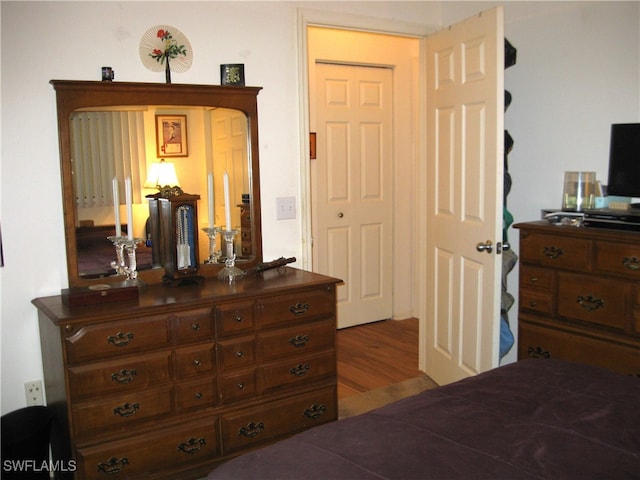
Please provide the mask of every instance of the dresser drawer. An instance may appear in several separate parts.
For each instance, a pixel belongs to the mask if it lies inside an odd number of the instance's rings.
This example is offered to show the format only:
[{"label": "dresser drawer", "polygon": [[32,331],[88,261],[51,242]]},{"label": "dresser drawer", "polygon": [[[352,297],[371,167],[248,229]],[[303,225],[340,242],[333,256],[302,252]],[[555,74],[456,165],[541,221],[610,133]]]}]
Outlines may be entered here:
[{"label": "dresser drawer", "polygon": [[627,282],[613,280],[601,277],[571,274],[560,272],[558,276],[558,314],[566,318],[579,320],[617,329],[624,330],[627,309],[631,302],[631,285]]},{"label": "dresser drawer", "polygon": [[323,289],[304,290],[296,293],[277,296],[259,300],[258,309],[260,313],[260,323],[263,328],[281,324],[290,323],[294,321],[304,321],[311,319],[329,315],[334,315],[336,306],[334,292],[334,288],[321,288]]},{"label": "dresser drawer", "polygon": [[186,410],[214,406],[217,402],[216,378],[208,378],[194,382],[184,382],[177,385],[175,391],[175,396],[176,414]]},{"label": "dresser drawer", "polygon": [[622,244],[600,242],[596,242],[595,269],[600,272],[617,274],[625,276],[632,279],[636,279],[640,280],[640,245]]},{"label": "dresser drawer", "polygon": [[[241,255],[245,257],[250,256],[252,253],[252,243],[244,241],[241,244]],[[243,241],[245,236],[251,237],[250,236],[250,232],[246,232],[244,233],[243,234]]]},{"label": "dresser drawer", "polygon": [[235,338],[231,340],[224,340],[219,343],[219,349],[222,360],[223,369],[226,371],[230,369],[248,366],[254,364],[256,359],[255,350],[256,352],[255,341],[255,337],[252,336],[246,337]]},{"label": "dresser drawer", "polygon": [[336,359],[334,350],[330,350],[314,354],[310,354],[279,361],[262,366],[259,370],[259,390],[262,392],[284,386],[310,382],[336,373]]},{"label": "dresser drawer", "polygon": [[182,312],[176,315],[172,315],[172,319],[174,323],[176,343],[185,343],[203,341],[213,338],[212,318],[213,316],[210,308]]},{"label": "dresser drawer", "polygon": [[336,392],[334,388],[328,388],[280,401],[269,403],[263,406],[235,414],[223,415],[222,420],[222,432],[223,442],[226,454],[287,434],[306,428],[329,422],[337,419]]},{"label": "dresser drawer", "polygon": [[583,270],[587,268],[591,242],[589,240],[528,232],[523,232],[520,241],[520,249],[521,261],[563,268]]},{"label": "dresser drawer", "polygon": [[[187,424],[160,429],[153,433],[128,436],[120,441],[101,444],[91,447],[79,448],[77,452],[78,470],[78,477],[89,480],[111,478],[121,479],[142,478],[150,478],[155,474],[164,473],[169,469],[173,469],[182,465],[195,465],[209,461],[221,455],[218,440],[218,417],[211,417],[191,422]],[[179,474],[174,478],[180,478]]]},{"label": "dresser drawer", "polygon": [[73,419],[73,429],[77,438],[86,438],[104,433],[126,431],[146,421],[156,418],[167,418],[171,413],[171,386],[158,389],[141,391],[118,396],[95,402],[79,403],[72,406]]},{"label": "dresser drawer", "polygon": [[552,294],[538,290],[526,288],[521,288],[519,294],[519,303],[520,309],[529,310],[535,312],[549,315],[553,315],[553,309]]},{"label": "dresser drawer", "polygon": [[175,367],[176,377],[180,379],[198,375],[211,374],[215,373],[215,352],[213,343],[181,348],[175,350]]},{"label": "dresser drawer", "polygon": [[158,353],[132,356],[114,361],[104,362],[80,366],[70,367],[68,371],[69,387],[72,398],[77,399],[83,399],[98,395],[115,394],[143,388],[155,387],[170,380],[170,351],[165,351]]},{"label": "dresser drawer", "polygon": [[251,369],[231,374],[225,374],[222,379],[222,395],[225,402],[235,401],[253,396],[257,394],[256,369]]},{"label": "dresser drawer", "polygon": [[72,363],[94,359],[100,359],[116,355],[122,355],[170,345],[169,318],[166,314],[161,316],[134,318],[129,320],[84,326],[74,333],[65,338],[65,344],[68,362]]},{"label": "dresser drawer", "polygon": [[254,331],[254,326],[253,301],[243,301],[217,305],[214,310],[216,327],[219,336],[222,337]]},{"label": "dresser drawer", "polygon": [[326,349],[334,346],[335,342],[335,323],[332,318],[327,320],[311,323],[300,324],[294,327],[262,333],[258,337],[258,348],[260,360],[266,360],[294,354],[299,354],[311,350]]},{"label": "dresser drawer", "polygon": [[524,264],[520,266],[520,286],[529,288],[549,291],[553,285],[553,270],[546,268],[536,267]]},{"label": "dresser drawer", "polygon": [[625,374],[640,375],[640,345],[635,347],[619,344],[569,331],[561,330],[527,322],[521,319],[519,323],[518,346],[518,356],[520,360],[528,358],[553,358],[600,366]]}]

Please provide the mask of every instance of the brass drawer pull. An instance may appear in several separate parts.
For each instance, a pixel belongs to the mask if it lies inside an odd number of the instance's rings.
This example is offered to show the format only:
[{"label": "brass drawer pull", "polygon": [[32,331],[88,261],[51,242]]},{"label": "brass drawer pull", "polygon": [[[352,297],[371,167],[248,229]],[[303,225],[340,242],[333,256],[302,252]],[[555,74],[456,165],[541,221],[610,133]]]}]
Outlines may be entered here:
[{"label": "brass drawer pull", "polygon": [[239,314],[236,314],[235,318],[234,316],[234,319],[236,322],[241,323],[243,321],[243,317]]},{"label": "brass drawer pull", "polygon": [[203,396],[204,395],[200,392],[198,392],[195,394],[195,398],[198,400],[200,400]]},{"label": "brass drawer pull", "polygon": [[326,405],[322,404],[318,405],[319,404],[314,404],[309,408],[304,410],[304,415],[309,418],[314,419],[315,419],[325,414],[327,409]]},{"label": "brass drawer pull", "polygon": [[289,343],[295,347],[298,348],[304,347],[309,340],[309,336],[307,335],[298,335],[298,336],[290,338]]},{"label": "brass drawer pull", "polygon": [[197,439],[192,437],[185,443],[179,443],[177,450],[192,455],[198,452],[202,447],[207,444],[204,438]]},{"label": "brass drawer pull", "polygon": [[551,358],[551,353],[543,348],[539,346],[537,347],[529,347],[528,349],[528,353],[529,357],[534,358],[547,358],[545,359]]},{"label": "brass drawer pull", "polygon": [[97,471],[110,475],[117,474],[121,472],[125,466],[129,464],[129,460],[125,457],[118,459],[112,456],[106,463],[102,462],[97,465]]},{"label": "brass drawer pull", "polygon": [[246,388],[245,384],[243,383],[238,383],[237,386],[238,389],[243,390]]},{"label": "brass drawer pull", "polygon": [[193,365],[197,367],[202,366],[202,361],[198,359],[197,359],[193,361]]},{"label": "brass drawer pull", "polygon": [[594,311],[600,308],[604,308],[604,300],[589,295],[585,297],[581,296],[577,296],[577,302],[581,305],[583,309],[590,311]]},{"label": "brass drawer pull", "polygon": [[114,408],[113,413],[119,415],[122,417],[128,417],[134,415],[138,411],[139,407],[138,403],[131,404],[125,403],[124,405]]},{"label": "brass drawer pull", "polygon": [[134,334],[130,332],[128,333],[119,332],[115,335],[110,335],[107,339],[108,343],[110,343],[118,347],[122,347],[128,345],[134,338]]},{"label": "brass drawer pull", "polygon": [[261,433],[264,429],[264,423],[260,422],[257,424],[251,421],[247,426],[239,428],[238,436],[244,436],[250,438],[252,438]]},{"label": "brass drawer pull", "polygon": [[193,323],[191,326],[192,330],[195,331],[199,331],[200,329],[200,325],[196,323]]},{"label": "brass drawer pull", "polygon": [[308,364],[298,364],[297,366],[290,369],[290,374],[294,376],[300,377],[306,375],[306,374],[310,369],[310,365]]},{"label": "brass drawer pull", "polygon": [[534,276],[535,277],[531,277],[530,280],[531,283],[534,284],[538,282],[538,278]]},{"label": "brass drawer pull", "polygon": [[309,304],[304,304],[298,303],[295,305],[290,307],[290,312],[297,316],[302,315],[308,311],[309,309]]},{"label": "brass drawer pull", "polygon": [[133,369],[129,371],[125,369],[123,369],[118,372],[112,373],[111,378],[114,381],[121,384],[126,384],[132,382],[137,374],[137,370]]},{"label": "brass drawer pull", "polygon": [[623,263],[624,267],[628,269],[633,271],[637,271],[640,270],[640,260],[638,257],[634,256],[635,257],[624,257],[623,259]]},{"label": "brass drawer pull", "polygon": [[244,352],[240,351],[237,351],[235,354],[236,357],[238,358],[242,358],[244,356]]},{"label": "brass drawer pull", "polygon": [[531,307],[537,307],[537,301],[533,300],[532,301],[531,300],[529,304],[530,306]]},{"label": "brass drawer pull", "polygon": [[544,247],[543,248],[543,252],[545,256],[551,259],[556,259],[563,255],[564,252],[562,248],[560,248],[553,246],[546,246]]}]

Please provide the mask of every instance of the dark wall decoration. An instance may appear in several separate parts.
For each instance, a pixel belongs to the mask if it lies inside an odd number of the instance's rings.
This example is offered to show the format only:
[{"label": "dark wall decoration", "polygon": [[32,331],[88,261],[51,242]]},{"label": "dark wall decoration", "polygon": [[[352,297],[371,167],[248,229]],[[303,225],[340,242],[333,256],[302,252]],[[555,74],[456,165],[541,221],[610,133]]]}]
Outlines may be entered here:
[{"label": "dark wall decoration", "polygon": [[[508,313],[514,303],[514,297],[507,290],[507,277],[516,265],[518,258],[516,254],[512,249],[503,250],[502,261],[503,261],[502,272],[502,284],[501,307],[500,330],[500,357],[501,359],[512,349],[514,342],[514,337],[510,327]],[[512,149],[514,142],[509,132],[505,128],[504,137],[504,187],[503,210],[503,245],[509,245],[508,230],[514,221],[513,216],[509,211],[507,207],[507,198],[512,186],[512,181],[508,167],[508,156]],[[505,70],[515,65],[517,51],[505,37]],[[505,90],[504,95],[505,112],[509,107],[513,98],[509,91]]]}]

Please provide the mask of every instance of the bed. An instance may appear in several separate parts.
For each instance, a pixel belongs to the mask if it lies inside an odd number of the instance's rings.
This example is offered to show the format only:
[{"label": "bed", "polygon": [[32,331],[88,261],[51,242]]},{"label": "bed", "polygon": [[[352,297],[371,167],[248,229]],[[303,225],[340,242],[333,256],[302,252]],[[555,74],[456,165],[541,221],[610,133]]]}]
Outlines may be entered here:
[{"label": "bed", "polygon": [[209,473],[208,480],[271,479],[321,480],[356,479],[492,479],[621,479],[640,478],[640,381],[639,377],[619,375],[600,368],[550,359],[538,360],[531,359],[512,364],[404,399],[368,413],[320,426],[229,461]]},{"label": "bed", "polygon": [[[111,262],[116,260],[116,256],[115,247],[108,237],[115,234],[115,230],[113,226],[90,226],[76,228],[76,236],[78,267],[79,275],[85,278],[99,278],[114,275],[116,270],[111,266]],[[142,243],[136,251],[136,256],[137,270],[142,270],[151,268],[152,264],[152,256],[151,249]],[[121,234],[126,236],[126,232],[121,232]]]}]

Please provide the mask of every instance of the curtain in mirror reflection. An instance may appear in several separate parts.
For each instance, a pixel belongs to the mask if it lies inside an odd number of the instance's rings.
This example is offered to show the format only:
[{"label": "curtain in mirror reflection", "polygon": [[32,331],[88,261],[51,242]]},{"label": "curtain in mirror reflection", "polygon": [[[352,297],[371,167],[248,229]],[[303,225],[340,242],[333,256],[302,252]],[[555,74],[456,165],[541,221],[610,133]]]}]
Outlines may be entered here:
[{"label": "curtain in mirror reflection", "polygon": [[123,179],[129,176],[132,180],[133,203],[141,203],[141,178],[146,178],[146,171],[141,173],[141,169],[146,169],[146,159],[143,111],[120,111],[104,112],[76,112],[71,116],[73,179],[76,204],[78,208],[114,207],[111,183],[113,178]]}]

